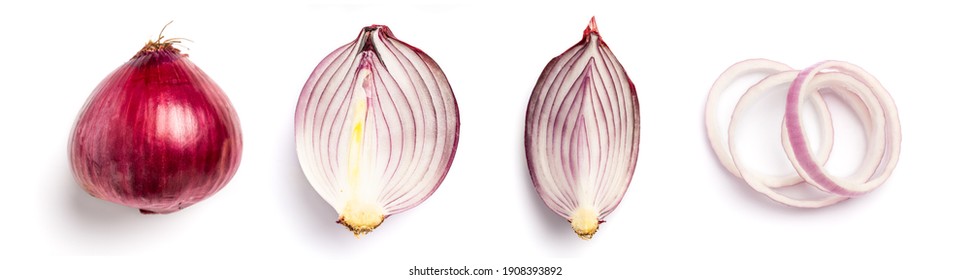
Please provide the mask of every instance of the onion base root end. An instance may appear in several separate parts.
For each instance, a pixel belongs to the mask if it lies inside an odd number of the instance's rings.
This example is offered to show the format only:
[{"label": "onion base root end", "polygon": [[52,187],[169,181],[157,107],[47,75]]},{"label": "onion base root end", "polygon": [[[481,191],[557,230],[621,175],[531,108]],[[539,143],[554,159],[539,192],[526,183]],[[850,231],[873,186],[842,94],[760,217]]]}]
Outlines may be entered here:
[{"label": "onion base root end", "polygon": [[358,238],[370,232],[379,226],[383,222],[386,217],[380,209],[376,207],[352,207],[359,204],[348,204],[338,219],[337,223],[341,224],[348,228]]},{"label": "onion base root end", "polygon": [[583,207],[577,210],[572,216],[570,220],[573,229],[580,238],[586,240],[590,240],[597,231],[600,223],[597,213],[591,209]]}]

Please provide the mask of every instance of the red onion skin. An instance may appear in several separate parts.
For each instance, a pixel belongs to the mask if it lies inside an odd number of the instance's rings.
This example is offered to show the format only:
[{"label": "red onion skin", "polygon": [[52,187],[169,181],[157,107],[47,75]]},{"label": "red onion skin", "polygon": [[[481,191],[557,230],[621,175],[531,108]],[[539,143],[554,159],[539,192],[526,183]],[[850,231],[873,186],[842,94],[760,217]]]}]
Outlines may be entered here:
[{"label": "red onion skin", "polygon": [[69,150],[72,167],[76,181],[92,196],[138,209],[145,214],[174,212],[192,205],[210,196],[227,184],[237,169],[241,159],[242,139],[237,115],[224,93],[210,78],[169,43],[153,42],[103,80],[89,98],[79,115],[70,139]]}]

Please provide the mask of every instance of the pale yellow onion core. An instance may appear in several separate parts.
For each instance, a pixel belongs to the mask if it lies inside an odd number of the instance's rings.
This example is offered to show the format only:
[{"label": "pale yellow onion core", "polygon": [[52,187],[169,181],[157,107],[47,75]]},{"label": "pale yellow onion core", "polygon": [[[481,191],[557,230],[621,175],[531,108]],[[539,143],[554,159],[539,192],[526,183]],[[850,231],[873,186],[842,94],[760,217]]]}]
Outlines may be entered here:
[{"label": "pale yellow onion core", "polygon": [[349,190],[346,203],[341,212],[338,222],[344,225],[358,237],[371,231],[381,224],[385,217],[383,209],[368,195],[362,194],[361,179],[362,167],[368,166],[364,162],[368,157],[364,154],[366,150],[362,148],[364,140],[364,133],[366,126],[367,113],[370,105],[368,101],[370,97],[370,92],[374,91],[373,74],[367,69],[362,69],[360,88],[364,94],[356,102],[353,108],[351,140],[348,149],[348,182]]}]

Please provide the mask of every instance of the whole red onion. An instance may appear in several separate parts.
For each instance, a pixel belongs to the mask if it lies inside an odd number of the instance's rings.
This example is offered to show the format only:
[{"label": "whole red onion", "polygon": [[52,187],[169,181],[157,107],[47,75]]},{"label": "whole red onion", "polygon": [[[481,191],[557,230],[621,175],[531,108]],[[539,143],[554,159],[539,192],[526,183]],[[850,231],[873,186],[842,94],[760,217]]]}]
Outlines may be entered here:
[{"label": "whole red onion", "polygon": [[237,115],[224,93],[212,80],[173,45],[180,42],[175,39],[164,40],[160,35],[158,40],[149,42],[132,58],[104,79],[91,95],[79,115],[70,138],[69,153],[75,179],[92,196],[138,209],[144,214],[171,213],[192,205],[210,196],[227,184],[237,169],[240,161],[242,146],[241,132]]}]

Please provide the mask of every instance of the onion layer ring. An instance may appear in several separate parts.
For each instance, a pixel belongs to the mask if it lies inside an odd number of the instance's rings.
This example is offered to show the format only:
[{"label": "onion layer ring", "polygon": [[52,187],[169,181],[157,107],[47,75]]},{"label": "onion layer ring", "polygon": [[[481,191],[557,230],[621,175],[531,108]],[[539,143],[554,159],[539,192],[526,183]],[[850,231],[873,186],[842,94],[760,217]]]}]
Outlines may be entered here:
[{"label": "onion layer ring", "polygon": [[[817,208],[832,205],[852,197],[870,192],[886,181],[898,162],[901,138],[900,127],[895,104],[889,94],[874,77],[855,65],[838,61],[824,61],[801,71],[793,71],[784,64],[764,59],[753,59],[740,62],[730,67],[716,80],[709,93],[706,112],[706,120],[708,135],[712,148],[723,166],[734,175],[743,179],[750,187],[775,201],[791,206],[805,208]],[[745,167],[737,153],[735,142],[732,138],[740,112],[747,108],[751,102],[765,93],[771,88],[791,82],[787,95],[785,116],[782,121],[782,145],[798,176],[794,177],[768,176]],[[832,177],[823,167],[831,152],[833,131],[830,114],[821,97],[822,93],[836,95],[848,105],[862,122],[866,132],[867,150],[862,162],[852,175],[845,178]],[[727,135],[728,146],[726,150],[717,123],[717,107],[721,92],[739,76],[756,72],[772,73],[748,89],[738,102],[732,115]],[[801,122],[800,107],[806,98],[811,101],[821,121],[822,141],[818,151],[812,153]],[[804,181],[829,195],[819,199],[797,199],[782,194],[773,189],[798,184]],[[882,165],[882,173],[876,173]]]},{"label": "onion layer ring", "polygon": [[[789,90],[786,108],[786,125],[784,131],[789,134],[787,138],[791,145],[786,151],[793,165],[801,176],[809,183],[828,192],[849,197],[857,196],[870,192],[885,182],[891,174],[897,164],[900,151],[901,135],[897,109],[893,100],[886,90],[874,77],[857,66],[842,61],[824,61],[802,71],[795,80]],[[808,89],[804,84],[817,76],[823,70],[827,69],[844,73],[861,82],[872,91],[875,101],[867,102],[865,106],[871,109],[881,108],[885,117],[885,133],[878,133],[883,135],[871,135],[877,137],[885,137],[888,141],[888,155],[886,164],[882,173],[864,182],[857,182],[831,176],[808,151],[799,113],[799,108],[805,97]]]},{"label": "onion layer ring", "polygon": [[[717,116],[718,103],[721,95],[732,82],[741,76],[760,72],[774,74],[788,71],[795,73],[788,65],[765,59],[751,59],[734,64],[721,74],[710,90],[706,107],[706,126],[709,141],[722,166],[738,178],[742,177],[736,165],[731,152],[726,148],[726,139],[722,139],[722,134]],[[821,144],[818,152],[822,162],[826,161],[832,149],[834,134],[830,113],[821,96],[813,96],[811,100],[821,124]],[[784,187],[794,185],[805,181],[795,172],[791,175],[781,176],[759,174],[757,175],[767,187],[772,188]]]}]

